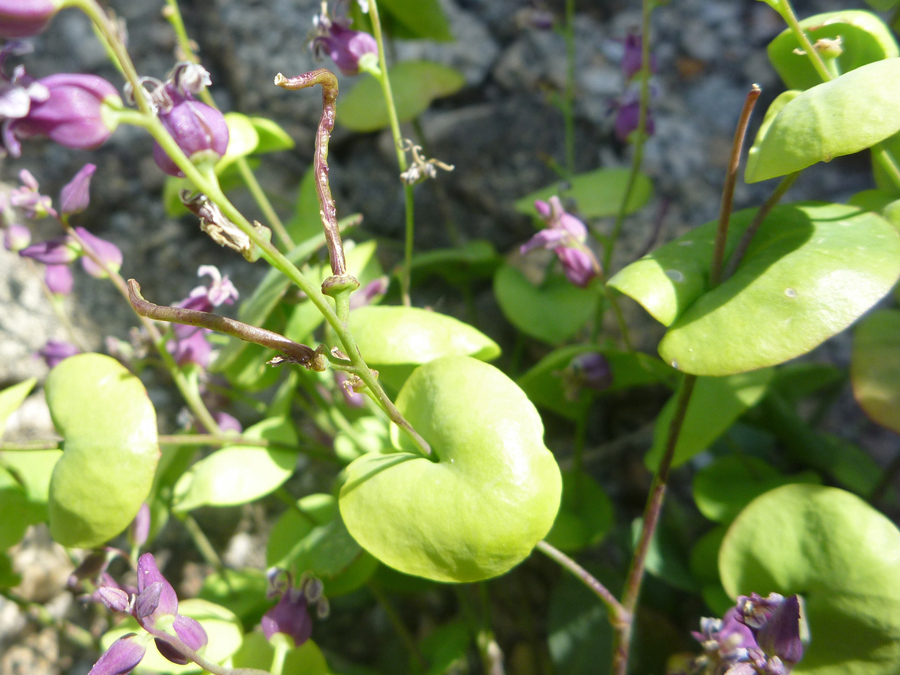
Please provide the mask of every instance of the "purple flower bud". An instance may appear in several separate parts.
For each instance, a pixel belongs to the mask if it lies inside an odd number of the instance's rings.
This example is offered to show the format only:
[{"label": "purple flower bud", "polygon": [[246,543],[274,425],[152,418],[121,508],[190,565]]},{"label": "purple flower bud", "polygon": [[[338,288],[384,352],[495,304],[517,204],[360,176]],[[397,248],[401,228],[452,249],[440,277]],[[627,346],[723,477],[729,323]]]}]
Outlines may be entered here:
[{"label": "purple flower bud", "polygon": [[59,8],[60,2],[53,0],[0,0],[0,37],[5,39],[31,37],[36,35],[43,31]]},{"label": "purple flower bud", "polygon": [[[199,622],[192,618],[181,615],[177,615],[174,620],[173,627],[177,635],[184,645],[191,650],[196,652],[207,644],[208,640],[207,634]],[[164,639],[156,638],[155,642],[158,650],[162,656],[171,662],[180,665],[186,665],[190,659]]]},{"label": "purple flower bud", "polygon": [[227,413],[220,411],[212,414],[219,427],[220,431],[224,433],[233,432],[240,434],[243,430],[241,423],[233,416]]},{"label": "purple flower bud", "polygon": [[205,370],[208,366],[210,361],[212,348],[206,337],[207,330],[193,327],[184,327],[190,330],[185,337],[180,337],[178,329],[176,325],[175,332],[176,339],[167,343],[167,348],[179,366],[183,366],[189,363],[195,363]]},{"label": "purple flower bud", "polygon": [[[177,596],[173,588],[160,572],[151,553],[145,553],[139,558],[137,574],[138,584],[138,592],[137,605],[141,605],[143,595],[146,611],[140,613],[142,619],[153,625],[157,618],[166,615],[173,615],[177,613],[178,603]],[[158,597],[158,601],[154,603],[153,599]],[[154,609],[149,609],[152,604]]]},{"label": "purple flower bud", "polygon": [[560,246],[555,249],[555,253],[562,266],[566,278],[573,284],[582,288],[587,287],[597,275],[592,255],[582,248]]},{"label": "purple flower bud", "polygon": [[89,188],[90,190],[90,181],[96,170],[96,165],[88,163],[75,176],[73,179],[62,188],[59,202],[61,214],[65,216],[81,212],[88,207],[90,199]]},{"label": "purple flower bud", "polygon": [[[225,154],[229,140],[229,133],[226,121],[221,112],[182,93],[173,84],[167,84],[166,91],[174,104],[168,109],[161,109],[159,115],[160,121],[184,153],[191,159],[197,153],[209,151],[217,158]],[[157,142],[153,148],[153,156],[156,163],[166,174],[183,178],[183,173]]]},{"label": "purple flower bud", "polygon": [[[92,234],[83,227],[76,227],[75,231],[84,242],[87,247],[104,262],[104,264],[116,272],[120,269],[123,259],[121,251],[117,246]],[[81,259],[82,266],[87,273],[96,278],[107,278],[106,270],[85,254]]]},{"label": "purple flower bud", "polygon": [[88,74],[57,74],[40,79],[35,83],[45,87],[49,95],[42,101],[32,100],[31,107],[26,117],[13,121],[10,130],[19,137],[46,136],[63,146],[78,149],[93,149],[98,147],[110,137],[117,124],[104,102],[121,104],[117,91],[109,82],[97,76]]},{"label": "purple flower bud", "polygon": [[[630,33],[625,37],[624,44],[624,50],[621,64],[622,72],[627,80],[632,79],[643,67],[642,42],[642,35],[635,33]],[[655,72],[656,68],[655,58],[651,55],[650,62],[650,73]]]},{"label": "purple flower bud", "polygon": [[21,256],[31,258],[41,263],[49,265],[66,265],[77,259],[81,253],[79,247],[67,235],[28,246],[19,252]]},{"label": "purple flower bud", "polygon": [[101,602],[112,611],[117,612],[124,612],[129,611],[129,598],[128,593],[121,589],[108,586],[102,586],[97,592]]},{"label": "purple flower bud", "polygon": [[4,247],[11,252],[18,252],[29,246],[31,239],[31,231],[27,226],[16,223],[11,223],[4,231]]},{"label": "purple flower bud", "polygon": [[565,375],[574,388],[587,387],[594,390],[601,391],[609,387],[612,382],[613,374],[609,361],[601,352],[591,352],[578,355],[573,358],[566,370]]},{"label": "purple flower bud", "polygon": [[337,23],[332,23],[328,34],[317,37],[313,42],[313,48],[315,52],[325,51],[344,75],[353,76],[359,73],[360,58],[367,54],[378,55],[377,43],[373,36],[363,31],[355,31],[344,27]]},{"label": "purple flower bud", "polygon": [[142,547],[146,542],[149,534],[151,523],[151,518],[150,507],[145,501],[139,509],[137,514],[131,524],[128,531],[128,537],[131,544],[136,547]]},{"label": "purple flower bud", "polygon": [[87,675],[125,675],[133,670],[141,661],[146,651],[144,639],[131,632],[115,641],[101,657]]},{"label": "purple flower bud", "polygon": [[[640,101],[628,101],[627,102],[616,104],[617,112],[614,124],[614,130],[616,138],[623,143],[628,142],[630,135],[637,130],[639,125]],[[646,133],[648,137],[653,135],[655,131],[655,124],[652,116],[648,109],[646,124]]]},{"label": "purple flower bud", "polygon": [[70,294],[74,286],[74,279],[70,268],[66,265],[47,265],[45,268],[45,282],[50,292],[56,295],[61,295],[66,296]]},{"label": "purple flower bud", "polygon": [[53,368],[65,359],[81,353],[80,349],[74,345],[65,341],[49,340],[43,348],[37,354],[44,359],[48,367]]},{"label": "purple flower bud", "polygon": [[311,637],[312,631],[312,621],[308,611],[308,601],[302,589],[290,587],[283,594],[277,605],[266,613],[261,620],[261,625],[266,638],[270,640],[275,633],[282,633],[288,636],[293,640],[295,647],[299,647]]},{"label": "purple flower bud", "polygon": [[19,174],[22,185],[10,192],[9,203],[23,211],[26,217],[33,219],[41,218],[51,215],[55,217],[56,213],[52,206],[51,198],[40,193],[38,182],[28,170],[22,169]]}]

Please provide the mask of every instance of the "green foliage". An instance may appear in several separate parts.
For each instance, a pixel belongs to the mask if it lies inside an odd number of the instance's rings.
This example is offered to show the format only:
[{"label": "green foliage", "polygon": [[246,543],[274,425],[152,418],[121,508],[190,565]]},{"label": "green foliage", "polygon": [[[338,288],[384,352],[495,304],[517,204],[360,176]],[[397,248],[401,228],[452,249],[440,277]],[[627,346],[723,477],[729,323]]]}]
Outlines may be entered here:
[{"label": "green foliage", "polygon": [[744,180],[751,183],[793,173],[817,163],[870,148],[900,131],[900,94],[894,85],[900,78],[900,59],[892,58],[862,66],[833,80],[808,89],[785,104],[757,142],[757,152],[748,159]]},{"label": "green foliage", "polygon": [[889,429],[900,432],[900,310],[880,310],[866,317],[858,326],[854,335],[851,370],[854,395],[859,404],[870,418]]},{"label": "green foliage", "polygon": [[520,389],[499,370],[469,357],[451,356],[434,360],[416,369],[399,394],[395,405],[432,447],[433,457],[423,457],[397,429],[392,430],[396,449],[364,455],[350,464],[340,496],[340,510],[350,534],[380,561],[407,573],[441,581],[474,581],[500,575],[522,561],[550,529],[560,504],[561,478],[553,455],[543,446],[543,426],[536,410]]},{"label": "green foliage", "polygon": [[[254,668],[269,672],[274,667],[275,651],[274,647],[261,632],[257,631],[245,636],[239,648],[233,655],[231,660],[234,668]],[[290,649],[287,653],[280,675],[329,675],[331,672],[321,651],[311,639],[299,647]]]},{"label": "green foliage", "polygon": [[21,406],[37,381],[35,377],[29,379],[7,388],[0,392],[0,438],[4,434],[6,425],[9,417]]},{"label": "green foliage", "polygon": [[[410,121],[426,110],[435,99],[451,95],[460,90],[466,82],[463,75],[452,68],[441,64],[423,61],[404,61],[389,69],[389,75],[398,118],[401,123]],[[380,85],[374,78],[364,77],[347,93],[342,95],[337,108],[337,122],[353,131],[362,132],[376,131],[389,126],[389,120]]]},{"label": "green foliage", "polygon": [[600,542],[613,525],[613,509],[611,501],[596,482],[587,474],[581,471],[567,471],[562,474],[562,498],[558,514],[551,530],[546,536],[547,542],[563,551],[577,551]]},{"label": "green foliage", "polygon": [[817,675],[891,675],[900,661],[900,568],[895,564],[900,554],[900,533],[892,522],[856,496],[834,488],[809,485],[787,485],[766,493],[751,502],[732,524],[722,544],[719,561],[723,584],[732,599],[740,594],[777,592],[785,595],[802,594],[812,639],[796,672]]},{"label": "green foliage", "polygon": [[113,359],[99,354],[81,354],[64,360],[52,370],[45,384],[46,398],[54,424],[64,439],[62,457],[55,463],[49,488],[49,520],[51,534],[56,541],[66,546],[88,548],[100,545],[123,531],[134,518],[150,490],[159,455],[155,411],[140,380]]},{"label": "green foliage", "polygon": [[[708,276],[716,222],[695,229],[622,270],[608,284],[641,303],[658,320],[670,328],[658,347],[662,359],[685,372],[701,375],[728,375],[774,365],[808,352],[829,337],[845,329],[888,292],[900,276],[900,240],[894,227],[876,215],[836,203],[776,207],[762,224],[734,275],[713,290],[708,290]],[[726,250],[727,259],[756,212],[749,209],[733,215]]]},{"label": "green foliage", "polygon": [[[608,217],[617,215],[625,198],[630,173],[629,169],[618,168],[614,169],[599,169],[572,176],[569,180],[552,184],[534,192],[516,201],[515,209],[521,213],[539,217],[534,205],[535,200],[547,201],[551,196],[557,195],[566,202],[571,201],[576,205],[575,213],[585,218],[595,218]],[[651,180],[645,174],[639,173],[631,192],[624,213],[629,214],[641,209],[649,200],[653,194],[653,186]]]}]

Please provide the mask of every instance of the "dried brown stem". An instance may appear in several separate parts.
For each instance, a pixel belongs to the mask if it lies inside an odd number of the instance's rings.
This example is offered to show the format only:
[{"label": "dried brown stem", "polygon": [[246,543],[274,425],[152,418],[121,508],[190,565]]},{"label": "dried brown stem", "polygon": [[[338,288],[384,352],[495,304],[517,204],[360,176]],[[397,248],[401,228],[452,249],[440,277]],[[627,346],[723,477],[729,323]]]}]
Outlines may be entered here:
[{"label": "dried brown stem", "polygon": [[345,276],[346,266],[340,233],[337,223],[336,208],[329,186],[329,169],[327,163],[329,138],[334,126],[336,110],[336,99],[338,95],[338,81],[333,72],[323,68],[288,79],[280,72],[275,78],[276,85],[289,90],[298,90],[318,85],[322,85],[323,111],[317,131],[314,164],[315,181],[317,194],[320,205],[320,215],[325,232],[333,276]]}]

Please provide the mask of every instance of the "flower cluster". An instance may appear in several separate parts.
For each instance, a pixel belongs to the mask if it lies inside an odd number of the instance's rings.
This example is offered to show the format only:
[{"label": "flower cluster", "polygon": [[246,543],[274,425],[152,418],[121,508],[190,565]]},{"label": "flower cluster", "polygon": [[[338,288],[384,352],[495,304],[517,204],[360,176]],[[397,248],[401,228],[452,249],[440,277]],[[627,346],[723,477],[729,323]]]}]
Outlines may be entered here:
[{"label": "flower cluster", "polygon": [[722,619],[705,618],[701,620],[701,631],[693,633],[705,652],[693,660],[690,666],[690,675],[787,675],[802,658],[807,631],[800,598],[796,594],[787,598],[774,592],[764,599],[755,593],[750,596],[740,596],[736,606],[728,610]]},{"label": "flower cluster", "polygon": [[301,578],[295,586],[291,573],[273,567],[268,573],[270,588],[268,597],[280,596],[279,602],[262,617],[261,624],[265,637],[271,641],[276,634],[283,634],[292,640],[294,647],[299,647],[312,636],[312,620],[309,613],[309,605],[315,606],[319,617],[324,618],[329,612],[328,602],[323,593],[323,585],[321,581],[312,577]]},{"label": "flower cluster", "polygon": [[[98,593],[102,602],[112,611],[130,613],[142,628],[154,638],[160,654],[173,663],[184,665],[188,662],[190,654],[203,649],[209,641],[206,632],[197,620],[178,613],[178,599],[174,589],[160,572],[151,553],[144,553],[138,562],[136,595],[116,586],[101,586]],[[105,652],[91,670],[89,675],[111,675],[130,672],[143,659],[147,645],[147,637],[131,633],[120,638]]]},{"label": "flower cluster", "polygon": [[553,251],[562,265],[565,275],[570,282],[580,287],[585,287],[598,275],[599,266],[594,255],[587,246],[587,228],[582,221],[565,211],[558,196],[552,196],[548,202],[541,200],[535,201],[535,208],[547,227],[536,234],[527,242],[521,246],[520,251],[523,255],[535,249],[545,249]]}]

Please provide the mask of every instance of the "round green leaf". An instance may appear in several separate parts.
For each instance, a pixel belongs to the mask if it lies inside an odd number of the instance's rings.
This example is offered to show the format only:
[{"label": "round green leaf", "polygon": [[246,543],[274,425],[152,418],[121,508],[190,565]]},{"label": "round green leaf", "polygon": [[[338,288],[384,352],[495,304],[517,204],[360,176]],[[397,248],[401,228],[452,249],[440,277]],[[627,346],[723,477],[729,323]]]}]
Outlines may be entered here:
[{"label": "round green leaf", "polygon": [[468,357],[451,356],[434,360],[416,369],[401,391],[395,404],[403,415],[431,445],[432,457],[425,457],[413,449],[405,434],[392,430],[400,451],[366,454],[348,466],[338,505],[348,530],[360,544],[382,562],[401,571],[439,581],[470,582],[503,574],[528,556],[535,544],[549,532],[560,504],[561,480],[558,465],[543,443],[543,427],[538,412],[515,383],[496,368]]},{"label": "round green leaf", "polygon": [[[282,485],[292,474],[297,462],[297,451],[289,448],[273,447],[225,446],[195,464],[175,485],[172,509],[179,512],[185,512],[203,506],[230,506],[249,502],[270,493]],[[286,418],[268,418],[248,429],[243,434],[244,438],[259,438],[294,447],[299,440],[291,423]]]},{"label": "round green leaf", "polygon": [[45,383],[45,394],[54,424],[64,439],[63,454],[54,466],[49,489],[49,523],[52,537],[63,546],[90,548],[104,543],[124,530],[134,518],[150,490],[159,455],[155,411],[141,382],[114,359],[100,354],[81,354],[64,360],[52,370]]},{"label": "round green leaf", "polygon": [[855,495],[833,488],[809,485],[789,485],[771,491],[753,500],[731,525],[720,550],[719,565],[723,585],[732,598],[754,592],[764,595],[775,591],[784,595],[799,594],[804,597],[811,641],[794,673],[818,675],[895,675],[900,658],[900,534],[894,524]]},{"label": "round green leaf", "polygon": [[[225,608],[202,599],[189,599],[178,602],[178,613],[195,619],[201,623],[208,636],[208,643],[203,652],[206,658],[216,663],[222,663],[238,649],[242,641],[242,631],[240,622],[236,616]],[[156,647],[155,642],[151,640],[148,645],[146,654],[134,672],[152,675],[175,675],[203,672],[202,668],[191,661],[185,665],[177,665],[162,656]],[[145,633],[130,615],[126,620],[102,636],[101,645],[104,650],[119,638],[129,633]]]},{"label": "round green leaf", "polygon": [[393,21],[391,27],[393,36],[402,39],[429,39],[439,41],[452,41],[453,37],[448,20],[442,9],[439,0],[382,0],[385,12]]},{"label": "round green leaf", "polygon": [[[897,185],[892,175],[882,167],[880,163],[873,161],[873,175],[877,187],[881,190],[888,192],[896,198],[900,197],[900,185]],[[895,164],[900,160],[900,132],[892,136],[881,143],[880,147],[888,153]]]},{"label": "round green leaf", "polygon": [[[726,377],[701,377],[696,382],[678,438],[672,462],[673,468],[681,465],[705,450],[737,420],[746,410],[755,405],[764,395],[773,375],[773,369],[765,369]],[[666,404],[656,421],[653,444],[645,459],[646,466],[653,471],[657,470],[665,449],[678,397],[677,392]]]},{"label": "round green leaf", "polygon": [[[843,10],[811,16],[799,22],[801,27],[814,44],[819,40],[840,38],[842,52],[834,61],[837,73],[846,73],[866,64],[900,55],[897,44],[888,26],[878,17],[870,12],[858,10]],[[768,45],[768,55],[775,69],[790,89],[807,89],[822,83],[821,78],[813,67],[808,56],[802,49],[792,30],[786,29]]]},{"label": "round green leaf", "polygon": [[562,475],[562,496],[560,508],[551,530],[546,537],[546,541],[562,551],[578,551],[601,541],[613,524],[613,508],[610,499],[596,482],[586,473],[579,471],[569,471]]},{"label": "round green leaf", "polygon": [[25,491],[12,474],[0,466],[0,512],[2,516],[0,520],[0,550],[4,550],[18,543],[22,538],[28,526],[31,522],[31,509]]},{"label": "round green leaf", "polygon": [[808,89],[785,105],[772,122],[758,147],[758,153],[748,158],[745,175],[746,182],[751,183],[792,173],[817,163],[870,148],[900,131],[900,90],[895,85],[900,79],[900,58],[891,58],[862,66],[833,80]]},{"label": "round green leaf", "polygon": [[229,131],[229,141],[225,155],[217,162],[216,167],[217,173],[239,158],[247,156],[254,152],[259,143],[259,135],[252,121],[245,115],[235,112],[229,112],[224,115]]},{"label": "round green leaf", "polygon": [[7,388],[0,392],[0,438],[3,435],[8,418],[21,406],[36,382],[36,378],[29,379]]},{"label": "round green leaf", "polygon": [[[554,350],[517,381],[533,403],[571,419],[577,418],[595,395],[601,395],[639,386],[671,381],[675,372],[657,358],[638,352],[625,352],[598,345],[571,345]],[[566,369],[579,354],[599,352],[608,360],[612,373],[612,378],[608,387],[600,392],[585,387],[578,390],[576,399],[572,400],[567,394],[563,376]]]},{"label": "round green leaf", "polygon": [[[616,287],[642,302],[653,302],[657,294],[678,299],[679,314],[658,347],[664,361],[685,372],[701,375],[727,375],[778,364],[812,350],[828,338],[844,330],[891,290],[900,275],[900,240],[895,229],[881,217],[850,206],[834,204],[809,204],[777,207],[762,224],[736,273],[716,288],[706,293],[706,279],[696,280],[707,269],[697,260],[686,266],[682,277],[672,278],[668,261],[660,265],[651,256],[631,265],[633,279]],[[735,214],[735,227],[729,238],[729,249],[744,230],[752,212]],[[703,226],[690,235],[710,242],[714,228]],[[681,284],[696,286],[688,295],[678,295]],[[661,248],[658,257],[662,259],[673,257]],[[678,240],[663,249],[680,246]]]},{"label": "round green leaf", "polygon": [[494,360],[500,353],[500,348],[495,342],[473,327],[449,316],[419,308],[392,306],[367,306],[352,311],[350,315],[350,325],[361,354],[368,364],[379,370],[380,378],[398,390],[415,367],[442,356],[463,355],[486,361]]},{"label": "round green leaf", "polygon": [[854,334],[851,367],[851,379],[856,400],[870,418],[879,424],[900,433],[900,310],[882,310],[873,313],[861,321]]},{"label": "round green leaf", "polygon": [[540,286],[536,286],[518,269],[505,263],[497,271],[494,277],[494,292],[501,309],[508,320],[523,333],[550,344],[559,344],[574,336],[593,315],[596,307],[597,287],[578,288],[560,274],[550,274]]},{"label": "round green leaf", "polygon": [[[573,176],[565,182],[558,182],[540,189],[516,201],[515,209],[521,213],[539,217],[534,205],[535,200],[547,201],[550,197],[555,195],[567,201],[572,200],[577,205],[577,214],[586,218],[596,218],[616,216],[619,212],[628,187],[631,170],[624,168],[599,169]],[[652,181],[645,175],[639,172],[631,191],[625,213],[630,214],[642,208],[649,200],[653,193]]]},{"label": "round green leaf", "polygon": [[782,485],[797,483],[821,484],[821,479],[816,473],[809,471],[790,476],[781,474],[773,466],[758,458],[745,455],[730,455],[722,457],[700,470],[695,476],[693,482],[693,495],[698,508],[703,515],[716,522],[727,523],[733,520],[743,508],[759,495]]},{"label": "round green leaf", "polygon": [[692,574],[701,584],[701,595],[714,616],[722,616],[730,608],[734,606],[734,602],[726,593],[721,583],[718,568],[718,556],[722,541],[727,531],[727,525],[718,525],[698,539],[691,551],[689,559],[689,567]]},{"label": "round green leaf", "polygon": [[[389,69],[390,82],[398,117],[401,123],[410,121],[427,109],[433,100],[452,94],[460,90],[466,82],[464,76],[453,68],[437,63],[422,61],[404,61]],[[374,77],[364,77],[348,93],[342,96],[337,105],[337,121],[351,130],[361,132],[375,131],[389,126],[389,119],[380,85]]]},{"label": "round green leaf", "polygon": [[260,154],[292,149],[295,144],[290,135],[275,122],[269,119],[261,117],[250,117],[249,120],[256,132],[258,137],[258,142],[254,150],[254,154]]}]

